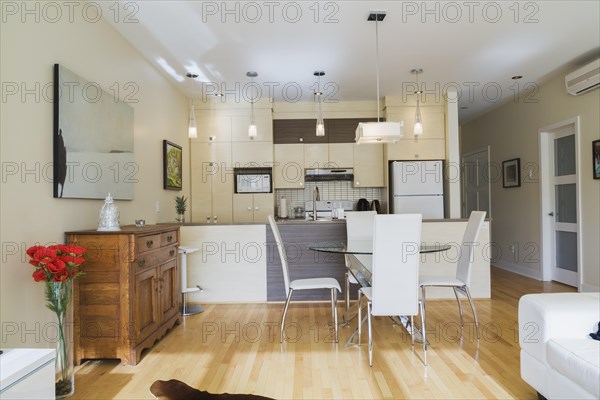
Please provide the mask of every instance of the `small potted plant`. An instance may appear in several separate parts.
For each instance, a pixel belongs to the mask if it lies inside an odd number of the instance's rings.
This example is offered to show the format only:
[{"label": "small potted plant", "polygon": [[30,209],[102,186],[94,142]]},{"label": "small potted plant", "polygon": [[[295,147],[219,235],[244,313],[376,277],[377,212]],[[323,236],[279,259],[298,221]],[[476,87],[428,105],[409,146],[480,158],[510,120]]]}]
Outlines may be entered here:
[{"label": "small potted plant", "polygon": [[176,196],[175,200],[177,216],[176,221],[180,223],[184,223],[185,221],[185,214],[187,207],[187,198],[184,196]]}]

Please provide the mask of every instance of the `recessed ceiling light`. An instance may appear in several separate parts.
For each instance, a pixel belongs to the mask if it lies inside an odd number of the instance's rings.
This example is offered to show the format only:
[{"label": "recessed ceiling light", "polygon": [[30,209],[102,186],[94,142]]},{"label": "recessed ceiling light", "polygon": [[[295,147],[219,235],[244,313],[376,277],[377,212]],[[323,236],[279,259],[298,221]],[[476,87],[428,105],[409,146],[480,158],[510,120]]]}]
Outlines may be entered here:
[{"label": "recessed ceiling light", "polygon": [[514,76],[510,79],[517,80],[521,79],[524,77],[520,75],[516,75]]}]

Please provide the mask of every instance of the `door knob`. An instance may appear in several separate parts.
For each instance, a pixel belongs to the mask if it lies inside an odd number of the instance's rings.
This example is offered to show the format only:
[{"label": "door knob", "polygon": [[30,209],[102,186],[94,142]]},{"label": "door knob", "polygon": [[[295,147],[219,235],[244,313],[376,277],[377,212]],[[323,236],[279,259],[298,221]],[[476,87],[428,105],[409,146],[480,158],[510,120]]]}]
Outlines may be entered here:
[{"label": "door knob", "polygon": [[554,216],[554,212],[549,212],[548,215],[550,216]]}]

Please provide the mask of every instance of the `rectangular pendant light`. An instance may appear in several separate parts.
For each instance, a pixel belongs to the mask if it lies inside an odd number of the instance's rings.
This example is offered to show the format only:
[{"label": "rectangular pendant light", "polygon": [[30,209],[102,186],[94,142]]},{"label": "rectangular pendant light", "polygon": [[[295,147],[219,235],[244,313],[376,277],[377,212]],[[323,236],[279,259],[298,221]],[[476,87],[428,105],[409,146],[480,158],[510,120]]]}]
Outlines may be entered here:
[{"label": "rectangular pendant light", "polygon": [[396,143],[399,139],[403,137],[403,133],[404,121],[398,122],[362,122],[357,125],[355,140],[357,144],[374,143]]}]

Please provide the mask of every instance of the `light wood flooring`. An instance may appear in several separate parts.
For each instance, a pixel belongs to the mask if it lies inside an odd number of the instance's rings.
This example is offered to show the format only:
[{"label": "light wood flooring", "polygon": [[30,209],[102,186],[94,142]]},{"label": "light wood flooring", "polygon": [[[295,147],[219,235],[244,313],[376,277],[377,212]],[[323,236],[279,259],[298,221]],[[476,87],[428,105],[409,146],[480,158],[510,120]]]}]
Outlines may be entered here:
[{"label": "light wood flooring", "polygon": [[[290,341],[281,346],[279,342],[278,328],[282,304],[207,305],[204,313],[184,318],[183,322],[146,352],[138,366],[123,366],[117,361],[88,361],[76,370],[76,399],[150,399],[149,386],[156,380],[179,379],[194,387],[214,393],[254,393],[278,399],[373,399],[377,398],[446,399],[516,398],[521,399],[537,399],[535,391],[520,379],[517,309],[519,296],[528,293],[574,291],[574,289],[554,282],[539,282],[492,267],[492,299],[476,300],[482,336],[478,346],[469,307],[465,302],[465,337],[462,345],[459,340],[459,320],[455,300],[429,301],[427,307],[428,367],[422,364],[422,345],[417,342],[412,352],[409,335],[400,326],[394,326],[388,318],[374,318],[374,365],[369,367],[365,333],[362,346],[344,349],[343,344],[356,326],[356,320],[348,327],[340,329],[340,344],[334,344],[327,324],[331,322],[329,304],[291,304],[286,324],[292,324],[287,331]],[[339,302],[339,311],[343,313],[343,302]]]}]

